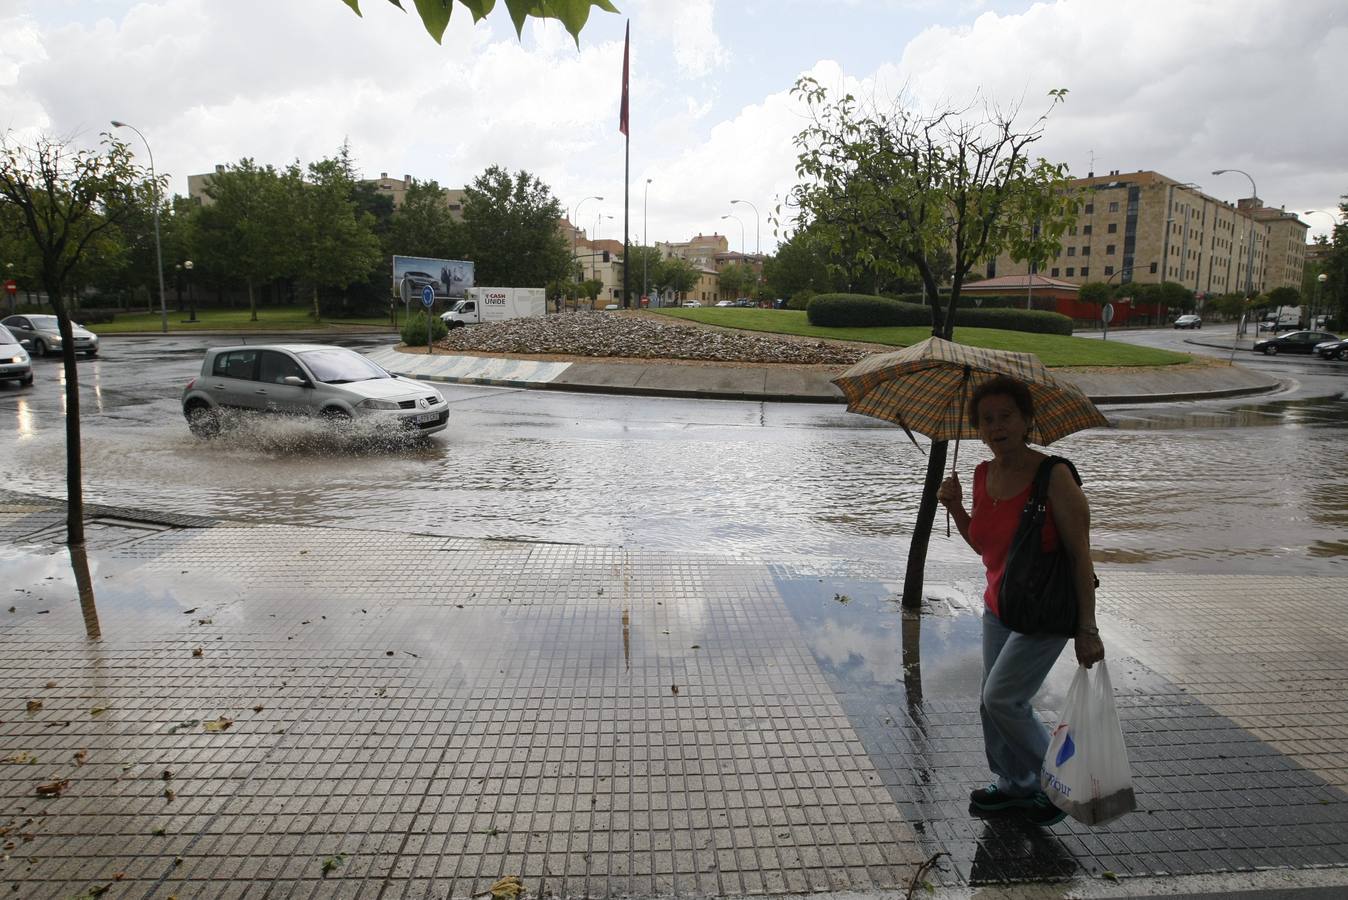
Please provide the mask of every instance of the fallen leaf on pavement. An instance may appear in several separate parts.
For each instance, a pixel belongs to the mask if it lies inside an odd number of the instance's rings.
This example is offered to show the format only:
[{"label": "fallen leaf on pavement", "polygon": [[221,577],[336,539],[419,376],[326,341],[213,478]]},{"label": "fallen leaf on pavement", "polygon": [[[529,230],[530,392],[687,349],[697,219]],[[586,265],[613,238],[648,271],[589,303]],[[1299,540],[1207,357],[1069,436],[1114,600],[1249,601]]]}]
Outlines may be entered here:
[{"label": "fallen leaf on pavement", "polygon": [[170,769],[166,769],[162,771],[161,776],[160,776],[162,780],[167,781],[171,780],[173,777],[173,773]]},{"label": "fallen leaf on pavement", "polygon": [[171,802],[176,799],[176,792],[170,788],[164,788],[163,795],[167,802]]},{"label": "fallen leaf on pavement", "polygon": [[679,693],[679,689],[677,685],[671,685],[671,690],[674,695],[676,695]]},{"label": "fallen leaf on pavement", "polygon": [[57,687],[57,681],[49,681],[44,685],[48,689],[52,689]]},{"label": "fallen leaf on pavement", "polygon": [[28,700],[26,706],[26,711],[30,713],[38,711],[43,708],[43,701],[39,700]]},{"label": "fallen leaf on pavement", "polygon": [[70,779],[63,779],[61,780],[39,785],[36,788],[36,792],[39,796],[50,797],[58,796],[70,786]]},{"label": "fallen leaf on pavement", "polygon": [[193,728],[199,724],[201,720],[193,719],[184,721],[172,726],[168,730],[169,733],[175,733],[182,729]]},{"label": "fallen leaf on pavement", "polygon": [[256,705],[252,708],[254,712],[259,713],[263,711],[264,707],[261,705]]},{"label": "fallen leaf on pavement", "polygon": [[37,758],[31,753],[23,751],[4,758],[0,762],[19,764],[31,764],[36,762]]},{"label": "fallen leaf on pavement", "polygon": [[489,894],[497,900],[515,900],[526,891],[520,875],[508,875],[495,882],[488,891],[476,896],[485,896]]},{"label": "fallen leaf on pavement", "polygon": [[83,750],[79,750],[73,754],[73,758],[77,766],[82,766],[85,764],[87,757],[87,751]]},{"label": "fallen leaf on pavement", "polygon": [[202,724],[206,732],[222,732],[228,729],[234,724],[232,719],[221,715],[218,719],[208,721]]},{"label": "fallen leaf on pavement", "polygon": [[204,649],[202,647],[198,647],[193,649],[191,654],[194,658],[198,658],[202,657],[204,653]]},{"label": "fallen leaf on pavement", "polygon": [[332,856],[327,857],[322,861],[321,868],[322,874],[325,876],[343,865],[346,859],[346,853],[339,853]]},{"label": "fallen leaf on pavement", "polygon": [[96,716],[100,715],[105,712],[106,712],[107,708],[102,706],[97,706],[90,709],[90,716]]}]

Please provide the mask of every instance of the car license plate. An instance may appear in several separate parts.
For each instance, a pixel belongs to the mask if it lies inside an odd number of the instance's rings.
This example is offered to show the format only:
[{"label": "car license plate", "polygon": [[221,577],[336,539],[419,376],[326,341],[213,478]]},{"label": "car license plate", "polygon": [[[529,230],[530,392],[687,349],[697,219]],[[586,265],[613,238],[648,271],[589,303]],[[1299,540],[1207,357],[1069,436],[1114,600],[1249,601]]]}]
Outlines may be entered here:
[{"label": "car license plate", "polygon": [[439,413],[427,413],[418,415],[414,419],[415,423],[422,424],[433,422],[437,420],[439,416]]}]

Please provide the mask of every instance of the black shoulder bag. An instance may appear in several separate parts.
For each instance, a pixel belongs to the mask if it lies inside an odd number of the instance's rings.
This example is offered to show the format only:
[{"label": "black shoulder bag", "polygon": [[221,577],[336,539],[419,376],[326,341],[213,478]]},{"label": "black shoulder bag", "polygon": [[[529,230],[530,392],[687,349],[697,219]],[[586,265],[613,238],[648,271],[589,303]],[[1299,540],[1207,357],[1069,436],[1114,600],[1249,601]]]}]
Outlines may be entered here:
[{"label": "black shoulder bag", "polygon": [[1062,546],[1061,535],[1057,550],[1042,552],[1042,535],[1047,509],[1048,487],[1053,467],[1060,463],[1067,466],[1079,486],[1082,482],[1073,464],[1063,457],[1051,456],[1043,461],[1036,473],[1030,497],[1022,511],[1019,525],[1010,548],[998,597],[999,617],[1008,628],[1020,633],[1074,636],[1077,630],[1078,608],[1073,562]]}]

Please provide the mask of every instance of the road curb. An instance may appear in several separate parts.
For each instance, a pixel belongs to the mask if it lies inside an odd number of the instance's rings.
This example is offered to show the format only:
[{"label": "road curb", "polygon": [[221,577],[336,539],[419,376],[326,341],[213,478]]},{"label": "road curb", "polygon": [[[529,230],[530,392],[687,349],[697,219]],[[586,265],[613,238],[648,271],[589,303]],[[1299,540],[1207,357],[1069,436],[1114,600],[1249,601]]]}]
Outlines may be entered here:
[{"label": "road curb", "polygon": [[832,397],[753,392],[710,391],[698,389],[689,389],[600,385],[596,384],[513,380],[419,374],[388,369],[395,374],[420,381],[535,390],[582,393],[644,396],[694,399],[815,403],[846,403],[844,396]]}]

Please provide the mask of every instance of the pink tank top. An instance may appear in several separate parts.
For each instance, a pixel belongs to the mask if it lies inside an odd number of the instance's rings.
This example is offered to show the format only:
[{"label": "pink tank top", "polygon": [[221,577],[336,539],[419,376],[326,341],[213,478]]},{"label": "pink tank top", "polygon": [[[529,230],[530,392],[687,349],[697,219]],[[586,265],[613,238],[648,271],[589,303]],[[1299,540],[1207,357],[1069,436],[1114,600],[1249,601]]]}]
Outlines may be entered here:
[{"label": "pink tank top", "polygon": [[[995,500],[987,493],[986,480],[988,462],[983,462],[976,467],[973,480],[973,507],[969,529],[971,542],[978,550],[987,572],[987,585],[984,595],[985,607],[994,614],[998,614],[998,597],[1011,544],[1018,527],[1021,513],[1029,498],[1034,479],[1015,497]],[[1050,504],[1042,533],[1042,549],[1046,552],[1056,549],[1058,538]]]}]

